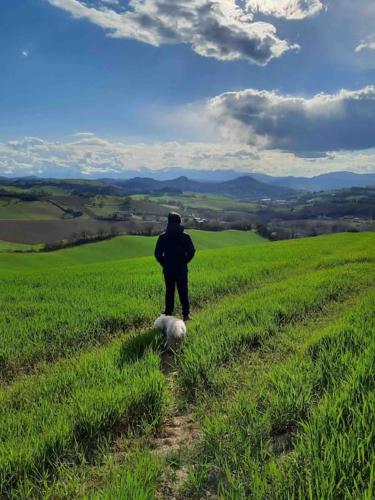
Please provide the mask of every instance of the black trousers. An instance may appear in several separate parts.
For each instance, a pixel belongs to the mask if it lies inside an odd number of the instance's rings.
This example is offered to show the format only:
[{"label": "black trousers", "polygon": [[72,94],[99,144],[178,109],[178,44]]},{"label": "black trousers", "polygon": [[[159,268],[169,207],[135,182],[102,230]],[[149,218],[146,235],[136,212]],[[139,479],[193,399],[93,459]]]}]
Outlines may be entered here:
[{"label": "black trousers", "polygon": [[188,316],[190,312],[190,307],[188,293],[188,277],[187,273],[180,276],[173,276],[164,274],[166,288],[165,301],[165,314],[170,316],[173,315],[174,307],[175,291],[176,285],[178,292],[182,309],[183,316]]}]

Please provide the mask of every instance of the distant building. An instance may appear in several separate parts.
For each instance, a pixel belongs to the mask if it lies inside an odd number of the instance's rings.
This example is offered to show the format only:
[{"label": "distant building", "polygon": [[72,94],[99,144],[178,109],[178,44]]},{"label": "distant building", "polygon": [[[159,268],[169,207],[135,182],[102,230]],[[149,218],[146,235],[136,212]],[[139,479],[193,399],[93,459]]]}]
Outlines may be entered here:
[{"label": "distant building", "polygon": [[132,217],[132,213],[128,211],[118,211],[114,213],[114,217],[118,220],[124,220],[124,221],[128,220]]},{"label": "distant building", "polygon": [[195,223],[201,225],[207,222],[207,220],[206,219],[202,219],[198,217],[194,217],[193,219]]}]

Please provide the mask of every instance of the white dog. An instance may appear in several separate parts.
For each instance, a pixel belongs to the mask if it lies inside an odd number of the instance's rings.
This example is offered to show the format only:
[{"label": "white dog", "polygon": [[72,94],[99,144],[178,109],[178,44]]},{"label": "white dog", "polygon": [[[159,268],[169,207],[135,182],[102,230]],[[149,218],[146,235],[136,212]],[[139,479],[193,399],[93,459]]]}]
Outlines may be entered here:
[{"label": "white dog", "polygon": [[166,346],[169,348],[174,349],[178,343],[179,343],[185,338],[187,330],[184,321],[176,318],[172,316],[167,316],[163,314],[157,318],[153,327],[164,331],[166,338]]}]

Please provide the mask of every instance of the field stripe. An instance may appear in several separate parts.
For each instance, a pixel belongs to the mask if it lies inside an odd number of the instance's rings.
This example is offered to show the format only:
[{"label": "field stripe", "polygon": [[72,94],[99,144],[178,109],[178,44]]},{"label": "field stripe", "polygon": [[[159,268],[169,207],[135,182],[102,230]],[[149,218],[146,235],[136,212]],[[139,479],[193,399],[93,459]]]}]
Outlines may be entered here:
[{"label": "field stripe", "polygon": [[[314,333],[314,338],[306,349],[303,357],[298,356],[272,370],[268,376],[268,383],[254,401],[250,388],[241,391],[206,420],[204,446],[201,457],[201,468],[206,471],[213,467],[220,468],[216,487],[223,498],[349,498],[370,498],[373,493],[374,448],[373,444],[375,400],[373,396],[375,348],[373,333],[375,326],[375,294],[371,291],[358,299],[344,319],[335,320],[334,325]],[[291,452],[294,446],[296,433],[299,437],[295,450]],[[205,487],[201,479],[200,488]]]},{"label": "field stripe", "polygon": [[57,368],[50,373],[32,380],[30,376],[0,395],[0,442],[0,477],[1,493],[6,494],[11,487],[26,476],[38,476],[42,471],[54,466],[58,458],[80,445],[89,449],[95,447],[99,437],[118,428],[118,432],[130,429],[136,431],[148,422],[154,426],[158,423],[164,410],[165,380],[160,370],[160,360],[158,355],[150,351],[142,359],[127,365],[121,364],[120,345],[107,350],[83,356],[79,361]]},{"label": "field stripe", "polygon": [[[142,427],[148,421],[153,428],[158,423],[165,408],[165,380],[160,370],[160,358],[154,348],[138,349],[137,344],[133,344],[134,352],[128,352],[132,344],[118,339],[110,345],[48,367],[45,373],[36,376],[24,377],[0,392],[0,439],[0,480],[6,493],[16,482],[42,474],[68,453],[74,453],[76,447],[95,448],[101,433],[110,436],[119,431]],[[360,244],[349,262],[342,262],[340,248],[330,261],[328,269],[310,271],[325,260],[325,247],[318,256],[312,254],[313,244],[302,264],[300,255],[306,253],[306,247],[300,245],[301,252],[288,259],[289,253],[270,253],[260,267],[245,263],[241,272],[232,276],[238,261],[227,270],[210,273],[217,263],[205,261],[206,275],[201,278],[205,288],[198,289],[194,299],[213,291],[209,307],[200,313],[189,329],[189,339],[179,359],[183,386],[189,389],[189,384],[196,385],[197,393],[214,387],[215,366],[219,366],[228,361],[244,345],[252,346],[277,333],[286,326],[315,311],[319,313],[327,302],[341,300],[365,286],[373,283],[373,266],[368,263],[356,263],[366,254]],[[283,272],[288,274],[297,264],[311,272],[237,296],[217,300],[225,294],[225,285],[230,284],[226,292],[246,290],[246,285],[264,281],[263,269],[274,280],[273,269],[280,269],[279,279]],[[232,250],[226,257],[238,258],[250,254]],[[86,275],[85,287],[93,286],[90,275]],[[152,278],[141,290],[148,293],[147,285],[153,283]],[[135,280],[136,270],[130,277]],[[202,300],[202,307],[208,305]]]},{"label": "field stripe", "polygon": [[349,267],[343,266],[323,271],[316,271],[301,277],[294,277],[279,284],[271,285],[262,289],[234,299],[224,300],[208,318],[204,313],[198,317],[191,329],[189,342],[184,349],[179,359],[180,384],[182,388],[193,396],[215,386],[215,370],[233,356],[244,344],[252,346],[275,334],[284,325],[301,319],[307,314],[321,309],[328,301],[339,300],[359,289],[374,282],[374,271],[372,266],[367,264],[360,264]]},{"label": "field stripe", "polygon": [[[108,482],[108,486],[105,486],[102,493],[98,493],[98,497],[114,493],[116,491],[118,495],[123,491],[127,491],[133,484],[133,480],[127,476],[128,466],[128,460],[126,457],[126,447],[129,446],[125,444],[125,449],[121,447],[107,457],[108,462],[106,465],[99,460],[98,464],[93,464],[91,468],[87,470],[79,467],[71,469],[69,473],[74,479],[72,483],[81,484],[74,491],[81,494],[86,493],[90,491],[88,484],[94,482],[96,492],[102,484],[102,479],[105,469],[107,474],[111,474],[112,479]],[[159,487],[159,480],[153,483],[152,495],[149,491],[149,497],[153,499],[155,495],[158,498],[169,498],[175,494],[179,485],[179,481],[173,480],[173,472],[176,466],[172,466],[172,471],[168,466],[169,460],[166,454],[179,457],[181,453],[181,458],[177,458],[178,461],[182,459],[183,464],[187,453],[184,445],[180,444],[183,447],[180,451],[173,448],[168,452],[168,447],[163,446],[163,452],[161,458],[159,454],[149,458],[149,446],[155,454],[158,448],[158,432],[155,438],[149,437],[141,446],[139,458],[141,467],[145,460],[156,460],[160,467],[160,459],[163,461],[162,468],[164,479]],[[330,316],[333,312],[336,317],[350,304],[352,299],[348,299],[344,303],[325,305],[324,309],[316,316],[312,318],[320,324],[326,324],[328,320],[331,320]],[[277,339],[282,336],[281,342],[285,345],[280,349],[287,349],[287,343],[294,341],[288,337],[292,335],[292,330],[296,330],[296,337],[302,334],[297,333],[303,326],[298,325],[286,329],[281,335],[277,335]],[[56,483],[51,490],[54,494],[62,494],[67,486],[63,475]],[[174,377],[167,376],[170,380],[172,393],[170,395],[172,398],[171,406],[169,412],[173,412],[177,411],[175,407],[176,403],[174,400],[176,388],[174,382]],[[240,373],[233,371],[233,366],[229,366],[222,370],[227,371],[228,378],[232,372],[234,377],[245,377],[245,374]],[[281,347],[275,338],[266,342],[266,344],[273,345],[276,350]],[[205,401],[204,405],[207,406],[207,412],[213,411],[208,401],[212,403],[212,399]],[[223,408],[223,394],[220,398],[219,412],[221,413]],[[167,430],[162,426],[160,436],[163,438],[166,434]],[[304,333],[304,337],[300,339],[301,343],[309,334],[309,329]],[[302,322],[305,328],[308,320],[308,319],[306,316]],[[183,410],[178,410],[178,415],[184,415]],[[125,468],[122,473],[121,463],[123,463]],[[143,492],[141,483],[138,491]],[[252,352],[251,357],[256,356],[256,352]],[[116,465],[114,469],[111,465],[114,461]],[[165,419],[167,423],[173,417]],[[249,380],[249,388],[253,387]],[[311,317],[309,317],[309,326],[311,323]],[[189,406],[189,412],[194,411]],[[145,487],[150,487],[148,482]],[[284,354],[288,357],[288,351]],[[245,353],[243,353],[243,359],[245,359]],[[171,459],[173,465],[175,459]],[[230,385],[234,386],[232,380]],[[184,493],[183,497],[188,498]],[[225,393],[227,389],[223,387]],[[263,357],[261,355],[259,362]],[[191,415],[188,420],[191,421]],[[159,470],[159,479],[161,474]],[[262,368],[258,365],[258,369]],[[119,451],[120,455],[116,455]],[[125,457],[122,456],[125,452]],[[133,444],[137,447],[136,443]],[[206,412],[202,409],[201,411]]]},{"label": "field stripe", "polygon": [[[0,297],[3,313],[0,318],[0,376],[5,380],[11,380],[18,371],[28,371],[41,361],[49,362],[105,342],[125,330],[146,327],[159,312],[164,293],[160,270],[151,259],[136,259],[132,264],[89,266],[79,269],[24,276],[5,276],[0,283]],[[325,262],[324,249],[316,254],[313,247],[306,255],[306,249],[302,246],[292,254],[283,248],[274,250],[268,245],[269,251],[237,248],[228,250],[204,252],[191,272],[191,302],[195,310],[207,307],[227,294],[239,294],[279,279],[302,267],[306,269],[315,265],[320,254]]]},{"label": "field stripe", "polygon": [[[115,264],[88,265],[73,269],[24,275],[2,272],[0,283],[0,299],[2,313],[0,317],[0,379],[10,380],[20,371],[28,372],[41,362],[51,362],[107,341],[126,330],[146,327],[161,310],[164,292],[160,269],[152,259],[143,258]],[[319,265],[334,266],[340,264],[350,254],[352,262],[374,256],[375,240],[374,235],[340,235],[336,238],[320,238],[266,245],[203,252],[193,263],[190,275],[192,305],[196,311],[213,305],[225,295],[239,294],[279,279],[294,272],[305,272]]]}]

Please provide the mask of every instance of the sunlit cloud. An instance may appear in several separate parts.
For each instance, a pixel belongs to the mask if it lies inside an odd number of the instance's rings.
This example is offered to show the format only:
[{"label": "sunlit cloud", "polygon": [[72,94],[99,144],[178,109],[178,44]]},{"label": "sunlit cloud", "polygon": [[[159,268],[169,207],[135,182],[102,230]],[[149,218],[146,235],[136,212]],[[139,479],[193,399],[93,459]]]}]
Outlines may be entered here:
[{"label": "sunlit cloud", "polygon": [[318,13],[324,9],[324,4],[319,0],[246,0],[246,5],[249,11],[254,12],[259,12],[266,15],[285,18],[291,20],[300,20]]},{"label": "sunlit cloud", "polygon": [[301,157],[306,157],[310,153],[313,158],[322,153],[343,150],[360,150],[375,147],[375,86],[369,86],[355,91],[343,89],[335,94],[318,94],[310,98],[296,97],[262,90],[250,89],[222,94],[209,100],[206,106],[206,112],[216,124],[218,132],[224,140],[244,143],[265,149],[277,149],[296,153]]},{"label": "sunlit cloud", "polygon": [[268,22],[257,22],[251,10],[242,7],[234,0],[157,0],[134,0],[112,3],[101,0],[82,1],[74,0],[48,0],[50,4],[68,12],[75,18],[86,19],[105,30],[111,37],[134,39],[155,46],[166,44],[189,44],[194,52],[202,56],[225,60],[245,59],[263,66],[271,60],[282,56],[285,52],[298,49],[298,45],[278,38],[275,26]]},{"label": "sunlit cloud", "polygon": [[139,169],[147,168],[153,170],[175,167],[204,170],[229,169],[241,172],[262,172],[274,175],[313,175],[329,171],[349,170],[359,172],[373,172],[375,163],[375,150],[353,152],[337,151],[326,154],[317,154],[313,152],[307,157],[290,152],[283,152],[279,150],[259,150],[255,147],[244,144],[226,143],[171,142],[149,143],[130,143],[118,141],[110,141],[90,134],[90,137],[75,135],[64,141],[48,141],[41,138],[31,137],[0,143],[0,175],[14,176],[37,175],[48,177],[94,177],[133,176],[140,175]]}]

